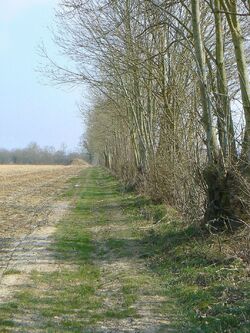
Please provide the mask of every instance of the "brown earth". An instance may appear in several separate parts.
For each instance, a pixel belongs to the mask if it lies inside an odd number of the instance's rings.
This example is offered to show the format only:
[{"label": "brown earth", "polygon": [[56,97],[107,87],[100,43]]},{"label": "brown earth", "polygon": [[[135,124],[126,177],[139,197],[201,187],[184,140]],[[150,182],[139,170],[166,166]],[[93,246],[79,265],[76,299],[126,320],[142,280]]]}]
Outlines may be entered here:
[{"label": "brown earth", "polygon": [[26,234],[38,225],[45,223],[49,214],[53,209],[53,202],[57,197],[67,186],[66,181],[77,174],[84,166],[51,166],[9,165],[0,165],[0,237],[5,239],[11,237],[20,237]]},{"label": "brown earth", "polygon": [[[0,302],[8,300],[12,294],[25,284],[28,283],[28,275],[33,269],[45,271],[53,270],[57,268],[48,249],[52,235],[55,229],[55,225],[66,211],[68,207],[68,203],[63,200],[58,200],[59,195],[68,187],[67,182],[68,179],[77,175],[84,166],[59,166],[1,165],[0,168],[0,280]],[[20,274],[7,274],[15,271]]]}]

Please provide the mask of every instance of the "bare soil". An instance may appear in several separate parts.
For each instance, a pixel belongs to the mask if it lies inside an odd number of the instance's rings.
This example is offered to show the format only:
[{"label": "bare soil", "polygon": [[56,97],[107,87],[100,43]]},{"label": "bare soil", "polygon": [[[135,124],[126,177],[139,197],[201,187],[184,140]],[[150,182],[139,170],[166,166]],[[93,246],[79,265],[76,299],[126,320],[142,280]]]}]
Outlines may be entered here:
[{"label": "bare soil", "polygon": [[9,300],[14,293],[29,283],[29,274],[32,270],[43,271],[50,271],[58,268],[49,249],[51,238],[55,230],[56,224],[65,213],[68,207],[68,202],[64,201],[58,199],[68,186],[67,180],[78,174],[83,167],[75,166],[46,166],[2,165],[0,168],[0,203],[1,207],[0,212],[0,303]]}]

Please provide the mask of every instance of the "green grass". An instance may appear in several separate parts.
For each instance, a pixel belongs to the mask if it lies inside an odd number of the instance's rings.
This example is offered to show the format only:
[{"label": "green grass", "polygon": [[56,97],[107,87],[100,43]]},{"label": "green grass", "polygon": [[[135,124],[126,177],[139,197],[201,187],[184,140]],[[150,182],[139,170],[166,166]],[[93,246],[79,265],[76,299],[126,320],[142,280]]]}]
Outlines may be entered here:
[{"label": "green grass", "polygon": [[[154,205],[149,199],[130,192],[124,192],[121,185],[102,168],[88,168],[68,182],[68,188],[61,197],[71,201],[74,205],[70,213],[59,223],[51,249],[56,261],[62,264],[61,268],[51,272],[32,271],[30,285],[16,294],[12,302],[0,305],[0,332],[14,332],[20,318],[32,318],[27,323],[23,323],[24,332],[35,332],[37,328],[45,332],[95,332],[100,325],[131,319],[144,321],[139,312],[141,308],[140,302],[143,297],[162,297],[166,300],[152,306],[152,316],[156,318],[160,314],[171,321],[177,332],[202,332],[206,333],[223,332],[245,333],[250,331],[248,318],[250,317],[249,300],[249,286],[243,261],[232,258],[226,258],[217,249],[212,238],[195,226],[186,226],[179,215],[173,208],[162,205]],[[115,265],[123,262],[132,263],[120,271]],[[135,267],[139,263],[145,264],[143,269]],[[114,265],[114,269],[105,269],[108,264]],[[5,274],[19,274],[10,270]],[[163,327],[159,331],[163,332],[168,330]]]},{"label": "green grass", "polygon": [[21,274],[21,271],[13,268],[9,269],[8,269],[2,273],[4,274],[2,275],[14,275]]},{"label": "green grass", "polygon": [[[240,259],[228,258],[221,254],[214,245],[214,239],[206,233],[196,226],[186,226],[181,220],[177,220],[173,217],[173,222],[169,224],[162,223],[149,234],[145,241],[151,254],[149,257],[152,269],[164,278],[166,287],[166,294],[174,298],[176,306],[179,310],[179,314],[187,319],[179,321],[176,325],[179,332],[202,332],[206,333],[221,332],[235,332],[239,333],[250,332],[250,292],[249,279],[245,264]],[[162,311],[168,311],[164,307]]]}]

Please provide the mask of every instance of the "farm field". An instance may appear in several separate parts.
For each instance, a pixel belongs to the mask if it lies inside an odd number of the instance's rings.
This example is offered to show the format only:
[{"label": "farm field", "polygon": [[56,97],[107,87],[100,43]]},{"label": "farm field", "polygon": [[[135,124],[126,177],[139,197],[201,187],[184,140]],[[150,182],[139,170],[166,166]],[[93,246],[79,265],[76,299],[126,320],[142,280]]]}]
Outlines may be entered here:
[{"label": "farm field", "polygon": [[[25,271],[34,269],[34,263],[38,263],[40,254],[35,251],[31,249],[38,246],[36,233],[46,229],[42,242],[44,242],[48,236],[52,231],[48,229],[48,225],[54,220],[59,218],[67,208],[67,203],[60,201],[60,195],[67,187],[67,181],[78,174],[83,168],[83,166],[36,165],[1,165],[0,168],[0,265],[0,301],[8,299],[11,294],[15,291],[21,282],[19,276],[19,281],[15,278],[5,277],[6,271],[13,270],[21,270]],[[45,256],[43,255],[43,261]]]},{"label": "farm field", "polygon": [[38,224],[46,223],[46,218],[50,213],[53,206],[53,200],[62,192],[66,185],[65,184],[67,180],[77,174],[83,168],[79,166],[39,165],[0,165],[0,203],[1,207],[0,212],[0,237],[7,238],[12,237],[16,237],[24,235],[32,229]]}]

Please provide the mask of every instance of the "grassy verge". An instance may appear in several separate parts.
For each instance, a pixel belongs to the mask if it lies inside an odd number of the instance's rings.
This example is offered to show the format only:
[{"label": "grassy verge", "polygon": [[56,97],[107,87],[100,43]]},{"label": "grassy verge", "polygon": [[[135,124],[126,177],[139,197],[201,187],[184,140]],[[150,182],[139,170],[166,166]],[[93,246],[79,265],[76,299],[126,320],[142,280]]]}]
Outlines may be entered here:
[{"label": "grassy verge", "polygon": [[[245,333],[250,331],[249,322],[249,288],[246,270],[242,261],[232,258],[225,258],[214,245],[213,240],[194,226],[186,226],[176,211],[170,208],[152,205],[149,200],[131,193],[122,193],[120,185],[104,169],[92,168],[83,171],[81,175],[70,180],[68,190],[63,196],[72,202],[73,210],[59,223],[51,251],[58,268],[51,272],[33,271],[29,285],[16,294],[12,302],[0,305],[0,332],[113,332],[115,326],[117,332],[124,332],[133,329],[143,333],[151,324],[157,328],[156,332],[167,332],[170,327],[166,322],[171,321],[171,329],[175,326],[176,332],[230,332]],[[18,274],[11,271],[7,274]]]},{"label": "grassy verge", "polygon": [[[213,237],[196,226],[187,226],[173,209],[169,208],[142,203],[139,210],[135,210],[135,215],[141,214],[153,222],[162,221],[154,226],[144,239],[148,249],[148,258],[151,269],[162,277],[165,282],[165,291],[168,296],[174,298],[179,320],[175,323],[177,330],[181,332],[202,332],[206,333],[221,332],[233,332],[242,333],[250,332],[250,295],[249,272],[247,265],[241,259],[224,255],[220,250],[222,244]],[[170,309],[162,307],[162,312]]]}]

